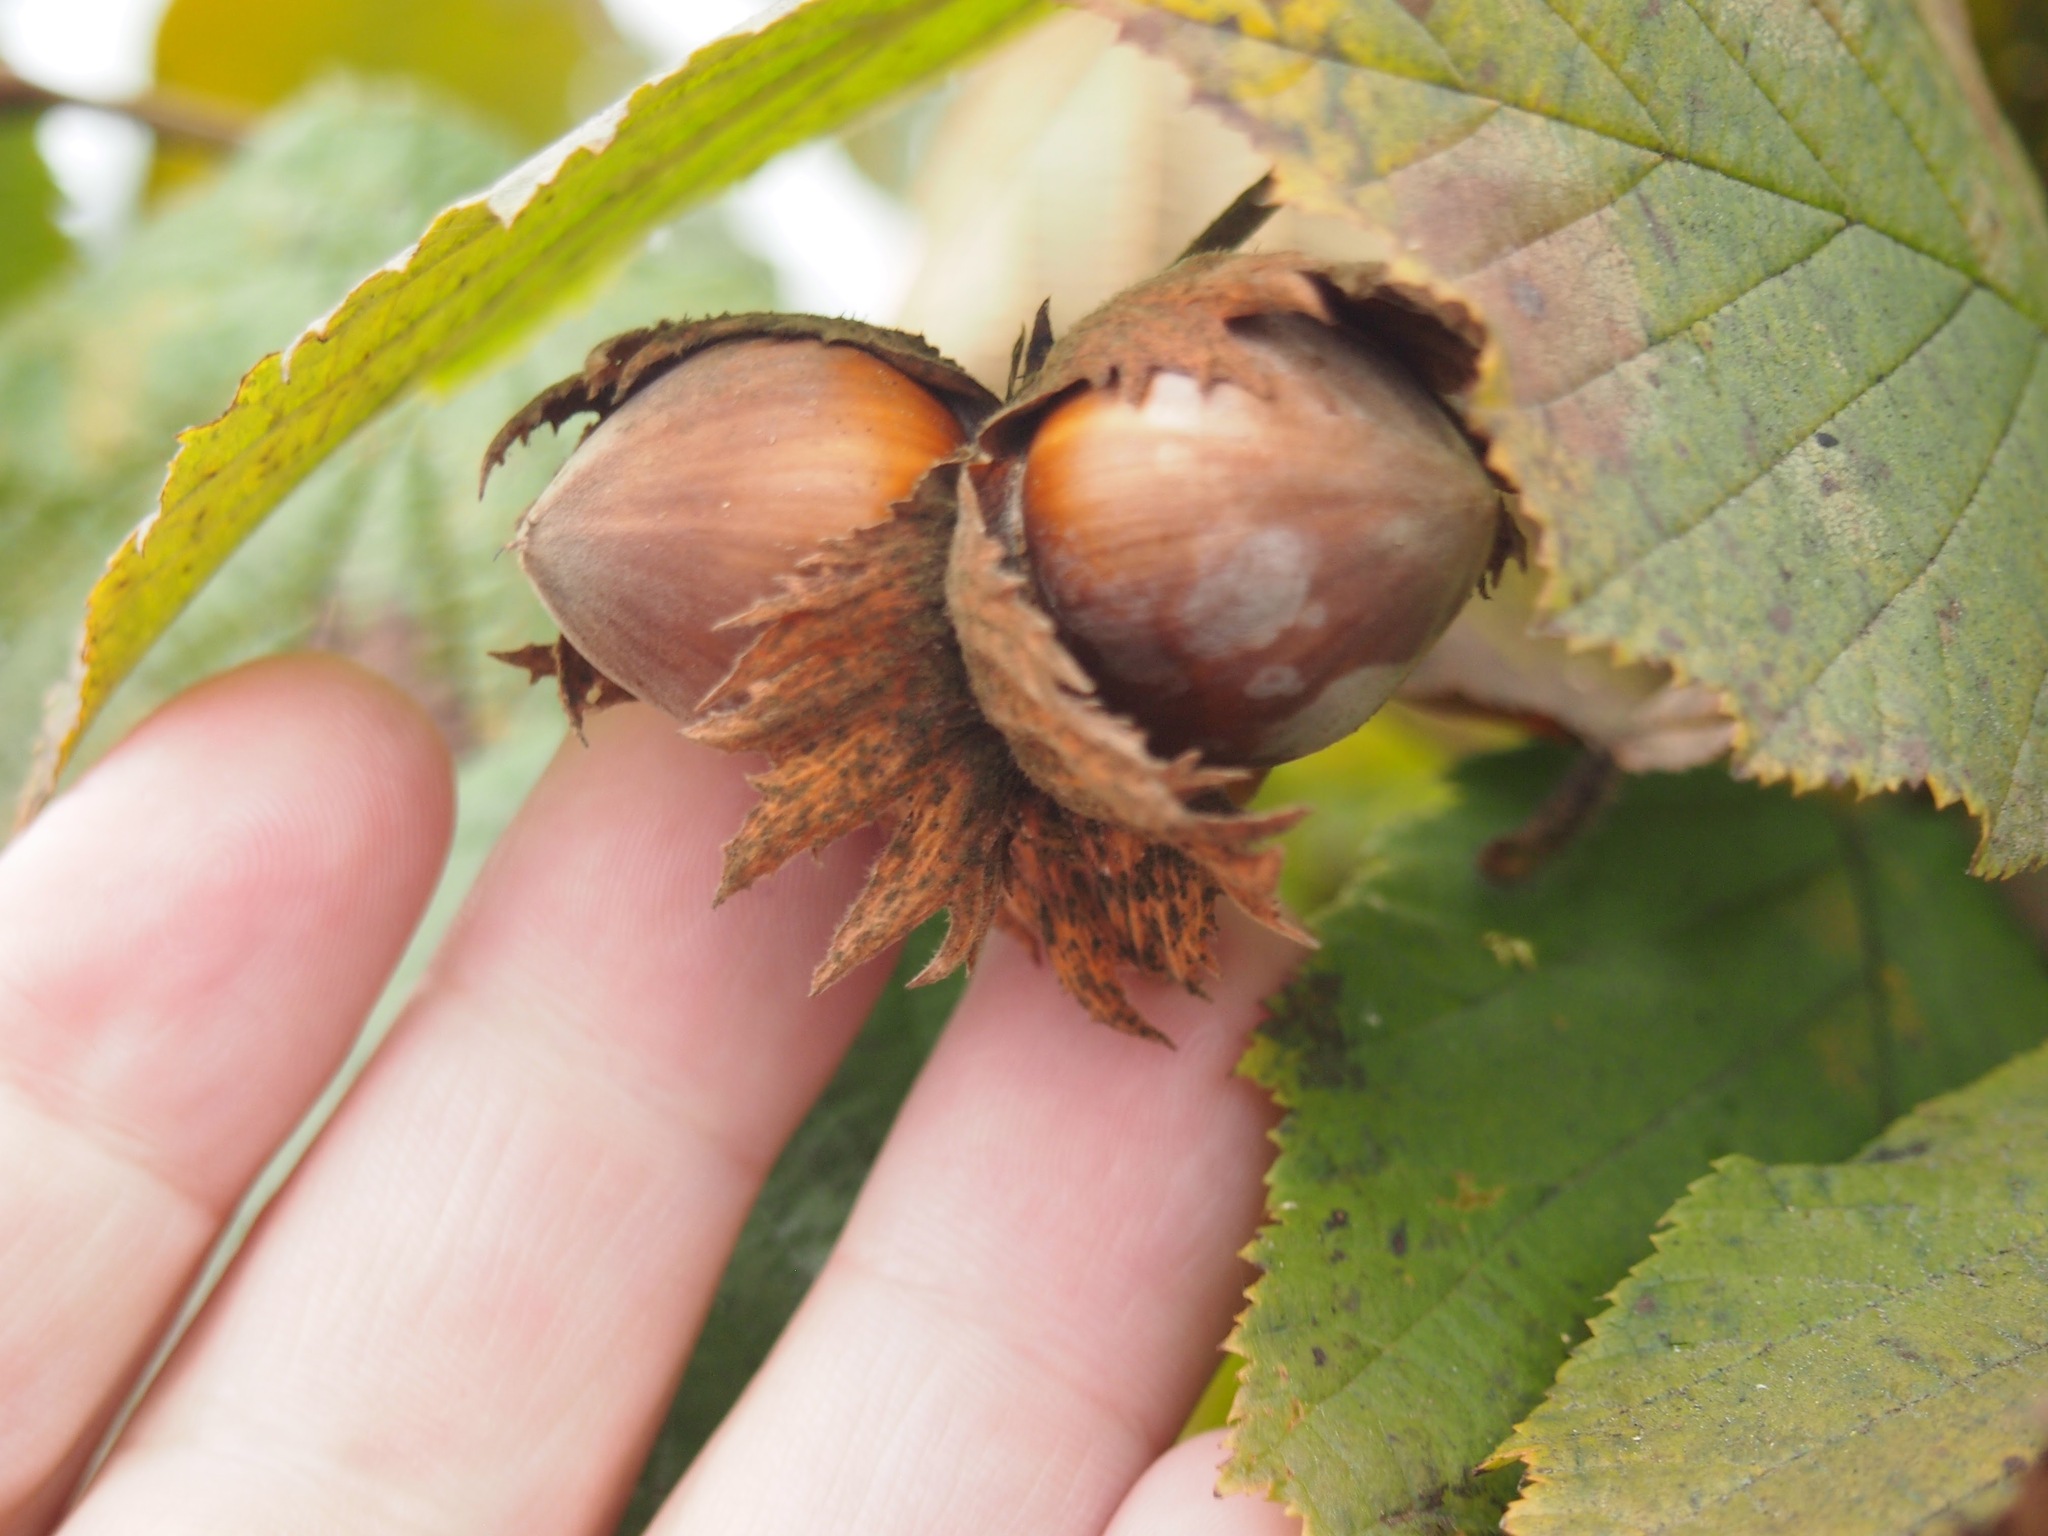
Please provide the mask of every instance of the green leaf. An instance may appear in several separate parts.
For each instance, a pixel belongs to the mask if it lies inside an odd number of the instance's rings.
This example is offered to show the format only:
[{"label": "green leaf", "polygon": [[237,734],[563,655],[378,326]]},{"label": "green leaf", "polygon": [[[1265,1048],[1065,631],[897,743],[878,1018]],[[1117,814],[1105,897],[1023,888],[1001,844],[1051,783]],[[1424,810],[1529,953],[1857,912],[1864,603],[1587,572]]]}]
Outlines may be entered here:
[{"label": "green leaf", "polygon": [[297,483],[407,389],[544,318],[679,203],[729,184],[773,155],[946,66],[1033,10],[1038,0],[812,0],[754,31],[717,42],[515,171],[485,194],[445,210],[424,233],[282,351],[267,357],[244,377],[225,415],[183,433],[155,511],[123,543],[90,595],[72,681],[55,696],[39,761],[24,796],[29,811],[46,799],[85,728],[187,602]]},{"label": "green leaf", "polygon": [[1561,1373],[1550,1396],[1502,1451],[1530,1463],[1529,1487],[1506,1522],[1513,1533],[1824,1531],[1849,1536],[1943,1529],[1997,1514],[2041,1442],[2040,1402],[2048,1392],[2048,1051],[2037,1051],[1901,1119],[1849,1164],[1767,1167],[1747,1158],[1727,1158],[1671,1210],[1652,1257],[1634,1270]]},{"label": "green leaf", "polygon": [[642,1531],[754,1374],[825,1262],[894,1119],[965,986],[964,972],[921,990],[905,986],[937,949],[944,925],[932,922],[908,941],[887,989],[831,1082],[782,1153],[759,1195],[724,1275],[686,1373],[640,1479],[621,1530]]},{"label": "green leaf", "polygon": [[1872,788],[1924,782],[1981,818],[1980,873],[2004,873],[2048,859],[2048,540],[2041,537],[2040,488],[2048,476],[2048,230],[2039,187],[1981,80],[1958,10],[1906,0],[1709,0],[1643,5],[1630,0],[1089,0],[1187,73],[1275,158],[1288,199],[1374,225],[1479,310],[1496,344],[1474,406],[1544,533],[1545,603],[1564,633],[1677,667],[1729,694],[1749,774]]},{"label": "green leaf", "polygon": [[0,243],[0,306],[5,306],[58,269],[69,256],[70,246],[54,222],[59,196],[35,142],[36,116],[17,112],[0,119],[0,229],[7,231]]},{"label": "green leaf", "polygon": [[1967,828],[1912,804],[1762,792],[1715,773],[1638,778],[1584,838],[1523,886],[1490,888],[1472,870],[1477,849],[1527,816],[1560,770],[1556,753],[1533,751],[1480,762],[1458,777],[1459,806],[1390,840],[1350,900],[1319,924],[1326,950],[1279,1002],[1246,1064],[1286,1109],[1269,1196],[1274,1218],[1253,1253],[1265,1270],[1234,1344],[1250,1363],[1238,1404],[1231,1480],[1280,1494],[1320,1533],[1491,1529],[1514,1475],[1467,1476],[1544,1391],[1593,1303],[1645,1252],[1655,1219],[1716,1158],[1736,1151],[1777,1161],[1847,1156],[1908,1104],[1968,1080],[2040,1038],[2048,1024],[2048,974],[1992,890],[1962,872]]},{"label": "green leaf", "polygon": [[[230,391],[245,358],[293,332],[305,313],[451,196],[511,159],[509,147],[459,114],[408,92],[332,85],[269,122],[225,174],[141,227],[114,260],[50,289],[0,328],[0,655],[0,775],[17,780],[25,767],[43,688],[75,642],[76,613],[131,516],[160,484],[162,444]],[[452,394],[423,394],[384,416],[330,459],[153,649],[108,719],[117,728],[199,677],[266,651],[309,643],[347,652],[405,682],[432,710],[460,749],[496,737],[525,680],[482,654],[551,632],[514,564],[492,558],[567,442],[539,442],[479,506],[474,486],[478,445],[534,390],[577,367],[593,338],[669,314],[756,307],[770,294],[766,272],[732,246],[716,222],[697,215],[638,256],[605,292],[498,370]]]},{"label": "green leaf", "polygon": [[1382,832],[1405,821],[1446,808],[1454,799],[1445,779],[1454,755],[1447,746],[1399,706],[1379,712],[1351,735],[1313,755],[1274,768],[1260,788],[1256,803],[1263,810],[1310,804],[1316,811],[1283,835],[1282,895],[1293,911],[1314,914],[1331,902],[1356,873],[1363,848]]}]

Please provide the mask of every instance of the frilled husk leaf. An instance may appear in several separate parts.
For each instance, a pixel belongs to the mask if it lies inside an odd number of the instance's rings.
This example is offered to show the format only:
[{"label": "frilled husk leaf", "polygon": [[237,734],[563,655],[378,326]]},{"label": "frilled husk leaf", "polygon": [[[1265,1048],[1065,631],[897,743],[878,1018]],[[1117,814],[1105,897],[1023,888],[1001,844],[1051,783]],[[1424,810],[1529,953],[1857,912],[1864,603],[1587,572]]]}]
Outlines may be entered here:
[{"label": "frilled husk leaf", "polygon": [[[947,609],[946,588],[956,526],[957,465],[939,466],[889,522],[833,540],[805,562],[782,594],[735,619],[763,630],[684,734],[724,750],[764,752],[773,766],[752,781],[763,797],[728,848],[722,898],[793,858],[872,822],[889,827],[887,842],[813,979],[825,987],[942,909],[949,914],[949,936],[918,982],[933,981],[972,959],[992,923],[1002,918],[1040,948],[1065,986],[1100,1020],[1134,1034],[1158,1038],[1126,998],[1117,973],[1126,966],[1197,990],[1213,971],[1214,901],[1225,893],[1283,931],[1299,934],[1272,896],[1280,855],[1251,845],[1292,822],[1294,815],[1244,817],[1219,796],[1214,810],[1189,811],[1177,792],[1203,793],[1242,776],[1151,760],[1135,731],[1078,694],[1071,705],[1093,765],[1148,784],[1097,796],[1098,817],[1080,813],[1040,790],[1020,768],[1004,736],[976,705]],[[980,622],[1018,626],[1023,644],[1048,643],[1070,669],[1036,608],[999,599]]]},{"label": "frilled husk leaf", "polygon": [[668,321],[608,338],[589,352],[582,370],[541,392],[502,427],[486,451],[480,477],[485,482],[510,451],[544,426],[557,429],[578,415],[592,413],[601,421],[650,379],[695,353],[721,343],[752,338],[803,339],[856,346],[889,363],[945,401],[966,427],[976,426],[998,403],[994,396],[968,374],[915,335],[842,318],[759,312],[683,321]]},{"label": "frilled husk leaf", "polygon": [[828,542],[771,598],[734,621],[765,626],[684,734],[727,751],[759,751],[773,766],[751,781],[762,797],[727,848],[720,901],[802,852],[816,850],[870,823],[892,823],[889,839],[813,979],[822,989],[940,910],[950,912],[950,935],[920,981],[936,980],[969,958],[999,906],[1006,878],[1011,803],[1021,783],[1000,741],[974,710],[943,610],[944,551],[954,512],[943,474],[932,474],[890,520]]},{"label": "frilled husk leaf", "polygon": [[487,653],[494,659],[527,671],[530,684],[549,677],[556,680],[559,700],[572,727],[581,738],[587,714],[633,700],[632,693],[601,672],[563,636],[549,644],[534,643],[512,650]]},{"label": "frilled husk leaf", "polygon": [[[1157,373],[1182,373],[1207,388],[1225,382],[1267,399],[1282,388],[1270,354],[1236,337],[1232,327],[1260,316],[1292,313],[1369,336],[1401,357],[1463,424],[1463,395],[1477,380],[1484,333],[1468,308],[1425,288],[1396,280],[1382,264],[1321,262],[1295,254],[1248,256],[1223,253],[1192,256],[1094,312],[1054,345],[1011,402],[988,420],[964,472],[948,597],[966,668],[984,715],[1002,731],[1021,770],[1047,795],[1076,812],[1135,829],[1194,858],[1249,915],[1282,932],[1298,932],[1273,895],[1280,855],[1259,845],[1294,817],[1232,815],[1222,794],[1251,776],[1201,765],[1192,754],[1168,763],[1151,755],[1137,727],[1095,704],[1093,683],[1058,638],[1025,570],[1018,490],[1023,453],[1045,412],[1081,389],[1112,390],[1138,402]],[[1524,548],[1511,516],[1504,508],[1487,577],[1494,579]],[[1464,424],[1483,463],[1486,441]]]},{"label": "frilled husk leaf", "polygon": [[[1277,901],[1281,851],[1263,844],[1301,819],[1302,810],[1252,815],[1235,809],[1228,791],[1249,786],[1256,776],[1242,769],[1205,767],[1192,752],[1169,761],[1152,755],[1139,728],[1096,703],[1094,684],[1061,642],[1020,567],[989,532],[971,475],[962,475],[947,586],[948,608],[980,714],[1000,732],[1021,772],[1047,796],[1074,816],[1126,830],[1150,845],[1175,851],[1257,921],[1303,942],[1311,941]],[[1154,965],[1183,984],[1193,984],[1199,973]]]},{"label": "frilled husk leaf", "polygon": [[1187,375],[1206,388],[1225,380],[1261,398],[1272,398],[1282,386],[1270,359],[1232,334],[1234,326],[1259,316],[1294,314],[1371,336],[1392,351],[1452,410],[1484,457],[1484,441],[1468,422],[1463,399],[1476,382],[1485,333],[1469,307],[1422,285],[1398,279],[1381,263],[1321,261],[1294,253],[1252,255],[1218,253],[1193,256],[1124,292],[1076,325],[1052,347],[1043,364],[981,431],[982,458],[999,460],[1025,447],[1040,415],[1079,387],[1115,390],[1134,402],[1142,398],[1153,376],[1164,371]]}]

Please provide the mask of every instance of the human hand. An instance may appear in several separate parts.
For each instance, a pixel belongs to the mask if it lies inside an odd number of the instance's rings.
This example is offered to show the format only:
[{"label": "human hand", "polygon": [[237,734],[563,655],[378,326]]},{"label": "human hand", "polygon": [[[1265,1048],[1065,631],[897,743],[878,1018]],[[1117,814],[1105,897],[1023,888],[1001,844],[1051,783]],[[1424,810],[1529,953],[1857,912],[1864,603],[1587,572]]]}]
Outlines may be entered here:
[{"label": "human hand", "polygon": [[[878,965],[814,1000],[805,982],[874,845],[855,840],[711,911],[719,848],[751,798],[736,763],[683,742],[666,719],[635,706],[594,719],[589,750],[568,743],[504,838],[395,1033],[261,1223],[81,1503],[64,1514],[82,1466],[239,1194],[336,1067],[403,948],[436,879],[452,822],[451,772],[438,738],[405,699],[339,661],[298,657],[258,664],[196,689],[152,718],[5,851],[0,882],[0,1534],[606,1533],[617,1517],[760,1181],[850,1040],[887,972]],[[1232,1071],[1257,1008],[1293,957],[1277,940],[1236,932],[1213,1006],[1155,987],[1133,993],[1180,1047],[1171,1052],[1092,1025],[1021,950],[999,935],[902,1114],[831,1260],[771,1358],[658,1518],[654,1531],[1267,1536],[1298,1528],[1273,1504],[1213,1497],[1214,1436],[1165,1450],[1207,1376],[1247,1275],[1236,1254],[1257,1221],[1269,1106]]]}]

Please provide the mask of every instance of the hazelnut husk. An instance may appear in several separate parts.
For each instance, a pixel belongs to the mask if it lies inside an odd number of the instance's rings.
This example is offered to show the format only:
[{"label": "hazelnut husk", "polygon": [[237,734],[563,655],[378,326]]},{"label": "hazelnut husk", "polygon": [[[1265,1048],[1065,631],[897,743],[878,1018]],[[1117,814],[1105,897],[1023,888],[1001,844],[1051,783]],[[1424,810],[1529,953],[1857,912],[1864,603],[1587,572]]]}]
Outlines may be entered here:
[{"label": "hazelnut husk", "polygon": [[[1335,739],[1371,712],[1469,595],[1519,549],[1506,499],[1457,407],[1475,379],[1482,337],[1470,312],[1375,265],[1205,254],[1184,261],[1089,316],[1055,346],[1042,331],[1008,403],[915,374],[963,427],[886,514],[834,526],[766,595],[718,586],[697,611],[735,604],[716,631],[741,638],[729,671],[701,697],[655,673],[674,636],[605,644],[566,615],[604,608],[607,626],[639,625],[636,605],[549,600],[573,644],[521,654],[525,665],[563,678],[576,662],[671,709],[693,740],[768,756],[758,803],[729,847],[721,899],[791,858],[872,822],[889,829],[884,848],[813,979],[823,987],[943,909],[949,934],[919,982],[966,964],[997,921],[1026,937],[1097,1020],[1158,1039],[1122,990],[1131,969],[1198,990],[1214,968],[1215,901],[1224,895],[1273,930],[1311,942],[1277,898],[1280,855],[1270,840],[1302,813],[1245,811],[1239,802],[1263,766]],[[545,421],[628,402],[647,342],[623,337],[509,424],[492,454]],[[551,520],[567,539],[605,541],[602,485],[620,471],[596,465],[558,494],[552,486],[521,526],[530,569]],[[597,585],[620,553],[555,559]],[[636,490],[631,506],[658,507],[664,493]]]}]

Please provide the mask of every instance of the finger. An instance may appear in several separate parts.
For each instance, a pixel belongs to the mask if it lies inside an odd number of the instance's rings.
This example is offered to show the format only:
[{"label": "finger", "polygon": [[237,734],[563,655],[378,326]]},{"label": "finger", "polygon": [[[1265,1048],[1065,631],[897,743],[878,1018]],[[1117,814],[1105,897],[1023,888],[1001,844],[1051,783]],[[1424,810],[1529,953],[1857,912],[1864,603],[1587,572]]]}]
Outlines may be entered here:
[{"label": "finger", "polygon": [[865,848],[843,848],[712,911],[720,848],[752,798],[734,761],[682,742],[667,719],[633,706],[594,720],[589,750],[569,742],[495,853],[419,999],[291,1184],[66,1531],[179,1533],[596,1531],[616,1516],[760,1179],[862,1019],[884,972],[874,969],[811,1001],[806,978],[861,878]]},{"label": "finger", "polygon": [[1302,1536],[1302,1522],[1278,1504],[1252,1494],[1222,1495],[1216,1491],[1217,1471],[1225,1456],[1222,1430],[1185,1440],[1154,1462],[1123,1502],[1109,1526],[1106,1536]]},{"label": "finger", "polygon": [[387,977],[431,890],[450,831],[451,799],[448,759],[429,723],[402,695],[342,663],[308,657],[256,664],[194,690],[161,710],[15,841],[0,861],[0,1168],[0,1402],[0,1532],[42,1529],[66,1494],[83,1458],[236,1198],[331,1075]]},{"label": "finger", "polygon": [[1237,1255],[1257,1220],[1270,1114],[1265,1098],[1233,1072],[1250,1025],[1295,953],[1269,936],[1236,932],[1213,1005],[1148,988],[1139,1004],[1179,1045],[1172,1051],[1089,1023],[1042,969],[1010,943],[993,944],[961,1009],[909,1101],[825,1270],[768,1363],[656,1523],[661,1536],[749,1530],[1096,1533],[1183,1420],[1207,1377],[1247,1276]]}]

